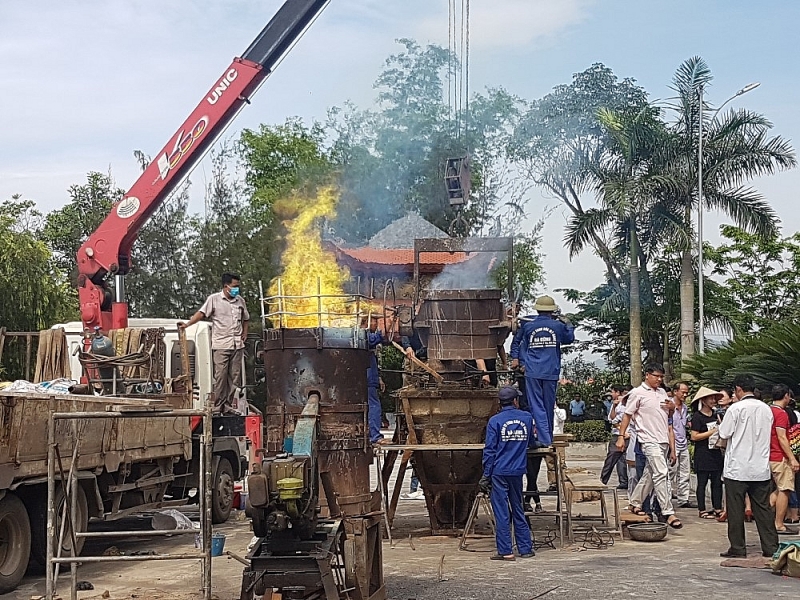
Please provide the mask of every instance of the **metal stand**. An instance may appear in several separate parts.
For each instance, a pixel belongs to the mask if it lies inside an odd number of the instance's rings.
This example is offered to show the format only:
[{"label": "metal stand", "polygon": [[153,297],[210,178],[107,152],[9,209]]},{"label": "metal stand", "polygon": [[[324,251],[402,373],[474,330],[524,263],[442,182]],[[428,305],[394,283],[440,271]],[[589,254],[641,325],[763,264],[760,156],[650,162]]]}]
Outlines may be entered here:
[{"label": "metal stand", "polygon": [[474,530],[480,508],[483,508],[484,513],[489,519],[490,526],[492,530],[492,535],[496,535],[496,524],[494,515],[489,496],[483,492],[479,492],[474,501],[470,514],[459,543],[459,550],[475,551],[468,548],[468,543],[467,541],[469,537],[477,537]]},{"label": "metal stand", "polygon": [[[567,528],[570,542],[574,543],[575,532],[581,527],[576,527],[573,522],[599,522],[599,525],[592,525],[583,528],[596,534],[606,533],[612,536],[618,534],[621,540],[623,536],[620,518],[618,492],[616,488],[603,485],[593,484],[576,486],[569,483],[566,487],[566,506]],[[573,515],[574,494],[583,492],[600,493],[600,515],[577,516]],[[611,496],[614,509],[614,523],[612,526],[608,508],[607,495]]]},{"label": "metal stand", "polygon": [[[211,406],[208,402],[205,410],[156,410],[131,406],[128,411],[51,413],[48,418],[47,499],[46,600],[53,600],[56,596],[57,575],[61,564],[69,564],[71,569],[71,582],[70,599],[77,600],[77,566],[81,563],[122,562],[156,560],[202,560],[202,596],[204,600],[211,600],[211,491],[212,449]],[[80,465],[81,426],[91,419],[191,418],[200,417],[203,421],[203,433],[200,446],[200,514],[201,551],[177,554],[155,555],[79,557],[75,555],[78,544],[77,540],[83,538],[195,534],[196,530],[86,532],[76,531],[78,487],[78,472]],[[66,478],[56,438],[56,421],[73,421],[73,446],[69,474]],[[64,496],[64,505],[60,530],[56,533],[56,467],[59,471],[59,477]],[[64,536],[67,529],[71,537],[73,556],[61,557]],[[57,543],[58,555],[54,552]]]},{"label": "metal stand", "polygon": [[[568,517],[567,504],[564,499],[565,482],[563,472],[563,466],[558,453],[555,447],[544,448],[528,450],[528,456],[540,456],[544,459],[551,457],[554,464],[554,470],[556,490],[556,510],[552,511],[545,511],[537,513],[530,511],[526,511],[525,515],[530,520],[531,517],[555,517],[558,528],[559,543],[561,548],[564,548],[565,530],[565,524]],[[527,500],[532,494],[532,492],[523,492],[523,497]],[[542,495],[547,495],[547,491],[539,494]]]}]

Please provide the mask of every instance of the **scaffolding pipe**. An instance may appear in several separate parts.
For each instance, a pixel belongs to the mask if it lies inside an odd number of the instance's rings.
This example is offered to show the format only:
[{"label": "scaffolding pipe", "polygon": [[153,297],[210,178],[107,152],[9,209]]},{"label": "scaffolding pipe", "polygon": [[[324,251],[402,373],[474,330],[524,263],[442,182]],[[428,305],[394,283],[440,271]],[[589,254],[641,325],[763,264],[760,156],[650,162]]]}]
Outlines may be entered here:
[{"label": "scaffolding pipe", "polygon": [[[212,404],[207,397],[204,410],[188,409],[151,409],[143,405],[142,410],[134,412],[95,412],[51,413],[48,420],[47,433],[47,527],[45,599],[54,600],[59,564],[70,564],[71,582],[70,598],[77,600],[77,565],[85,563],[150,561],[155,560],[201,560],[202,599],[211,600],[211,489],[210,484],[212,472]],[[77,420],[119,418],[135,419],[140,418],[173,418],[178,417],[201,417],[203,421],[203,432],[200,445],[200,504],[201,548],[199,552],[157,555],[77,557],[77,538],[99,538],[194,533],[195,530],[165,530],[151,531],[79,532],[75,530],[78,490],[77,461],[80,438],[77,433],[80,427]],[[56,442],[56,420],[72,420],[75,444],[72,463],[66,482],[62,466],[60,470],[65,499],[65,508],[70,508],[64,520],[70,525],[73,543],[73,555],[68,557],[54,556],[54,543],[62,538],[56,534],[56,461],[60,459]]]}]

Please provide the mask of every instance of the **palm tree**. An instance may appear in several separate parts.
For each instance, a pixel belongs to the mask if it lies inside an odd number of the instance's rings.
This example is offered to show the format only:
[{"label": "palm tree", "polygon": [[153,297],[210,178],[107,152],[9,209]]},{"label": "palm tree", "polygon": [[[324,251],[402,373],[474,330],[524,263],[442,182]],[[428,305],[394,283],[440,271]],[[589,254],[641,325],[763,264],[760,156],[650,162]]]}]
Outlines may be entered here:
[{"label": "palm tree", "polygon": [[[764,236],[775,235],[779,219],[766,200],[755,190],[745,184],[749,179],[796,166],[795,154],[789,142],[778,136],[767,137],[772,124],[761,115],[742,109],[729,111],[717,119],[717,112],[705,104],[703,120],[703,210],[719,210],[727,214],[737,226],[749,232]],[[681,248],[680,300],[681,306],[681,358],[683,362],[695,353],[694,276],[692,253],[696,238],[691,225],[692,212],[698,209],[698,155],[700,100],[700,89],[709,85],[713,79],[710,69],[701,57],[693,57],[681,64],[674,75],[672,88],[677,94],[676,102],[670,105],[677,118],[670,129],[674,136],[668,159],[673,192],[671,201],[683,223],[673,242]]]},{"label": "palm tree", "polygon": [[630,319],[629,330],[631,362],[631,384],[638,385],[642,379],[642,273],[646,276],[647,249],[659,237],[653,234],[663,228],[662,219],[673,220],[671,213],[659,209],[655,201],[663,191],[671,189],[671,181],[663,176],[661,169],[663,149],[670,146],[669,134],[659,116],[659,110],[650,105],[638,111],[618,113],[605,109],[598,110],[598,119],[610,138],[609,151],[593,169],[599,206],[572,216],[567,226],[565,241],[572,258],[598,237],[604,238],[609,233],[615,242],[614,250],[617,255],[626,257],[629,267],[628,300]]}]

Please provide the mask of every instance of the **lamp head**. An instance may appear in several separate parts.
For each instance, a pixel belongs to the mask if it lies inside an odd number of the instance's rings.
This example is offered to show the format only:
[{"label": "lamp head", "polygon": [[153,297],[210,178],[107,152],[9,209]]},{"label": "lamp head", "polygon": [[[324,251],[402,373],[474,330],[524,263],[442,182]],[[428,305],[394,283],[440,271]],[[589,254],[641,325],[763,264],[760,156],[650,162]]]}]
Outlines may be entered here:
[{"label": "lamp head", "polygon": [[735,94],[739,96],[753,90],[754,89],[760,86],[760,82],[755,82],[748,84],[741,89]]}]

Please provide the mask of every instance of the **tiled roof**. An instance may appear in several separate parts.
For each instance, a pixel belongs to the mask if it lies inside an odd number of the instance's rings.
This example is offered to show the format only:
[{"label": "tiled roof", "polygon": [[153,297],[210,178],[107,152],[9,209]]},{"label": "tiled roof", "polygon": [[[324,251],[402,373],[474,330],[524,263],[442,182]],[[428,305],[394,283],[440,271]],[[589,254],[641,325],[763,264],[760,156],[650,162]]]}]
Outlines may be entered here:
[{"label": "tiled roof", "polygon": [[[366,247],[356,248],[344,248],[331,244],[332,248],[336,255],[337,261],[350,263],[351,266],[376,267],[387,267],[393,270],[412,272],[414,263],[414,254],[413,249],[383,249]],[[462,252],[436,252],[420,254],[420,269],[424,272],[438,272],[445,265],[461,263],[471,258]]]},{"label": "tiled roof", "polygon": [[[369,240],[368,247],[378,249],[413,249],[415,239],[430,238],[440,239],[449,237],[446,233],[416,213],[410,213],[405,216],[394,221],[377,233]],[[413,265],[413,253],[411,259]]]}]

